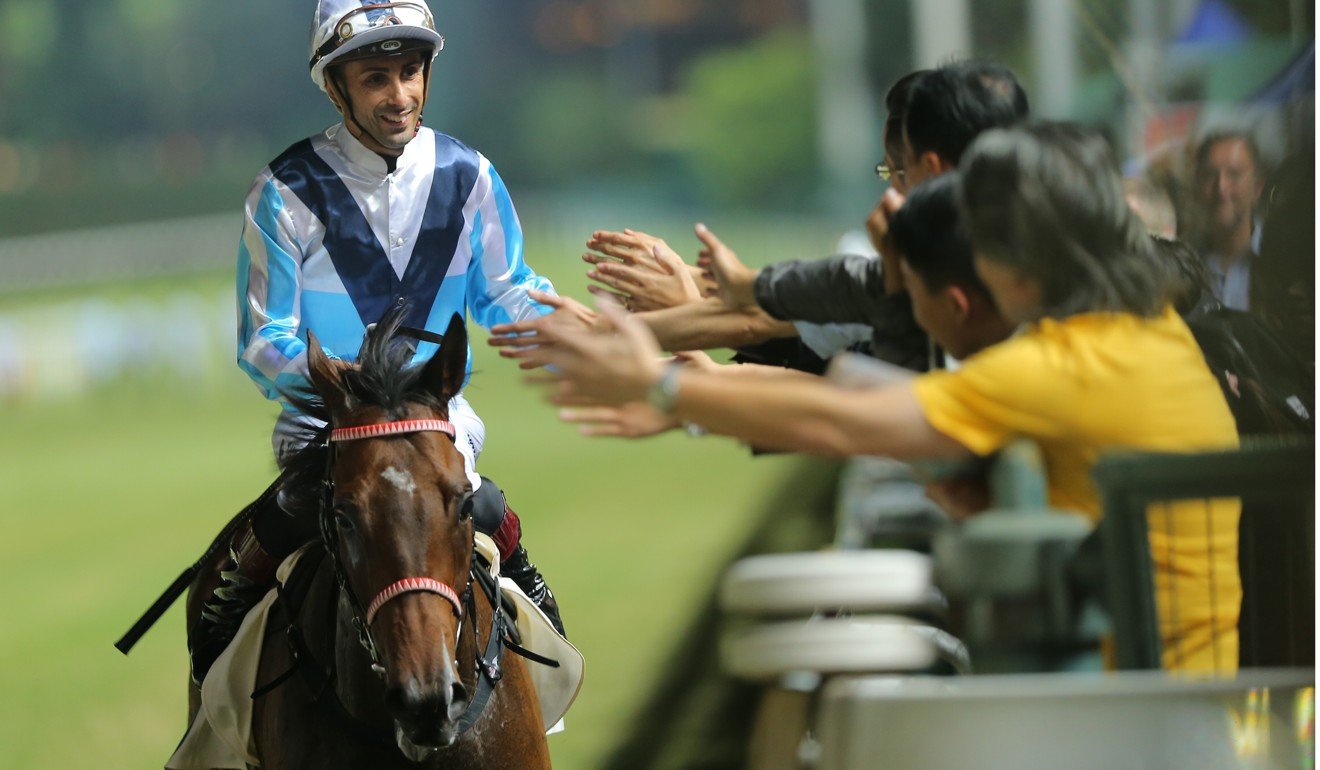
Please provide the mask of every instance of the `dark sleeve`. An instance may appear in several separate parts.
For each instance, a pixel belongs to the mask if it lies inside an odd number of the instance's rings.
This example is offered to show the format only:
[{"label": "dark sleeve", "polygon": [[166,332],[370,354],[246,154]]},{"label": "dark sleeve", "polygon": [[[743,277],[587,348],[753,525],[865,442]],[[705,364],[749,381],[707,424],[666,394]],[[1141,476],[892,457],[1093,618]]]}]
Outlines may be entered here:
[{"label": "dark sleeve", "polygon": [[819,260],[796,260],[775,264],[759,270],[755,284],[755,297],[760,307],[775,319],[819,323],[863,323],[872,325],[875,310],[885,296],[881,260],[857,255],[839,255]]},{"label": "dark sleeve", "polygon": [[820,260],[796,260],[768,266],[759,272],[755,284],[755,294],[758,304],[770,315],[780,320],[801,321],[816,323],[861,323],[871,327],[873,333],[871,354],[880,359],[916,371],[926,371],[929,365],[929,342],[924,332],[915,322],[910,298],[906,292],[885,294],[881,260],[854,255],[840,255]]},{"label": "dark sleeve", "polygon": [[871,356],[913,371],[922,372],[929,370],[932,351],[928,337],[923,329],[916,322],[910,297],[906,290],[898,293],[887,295],[877,304],[872,322]]},{"label": "dark sleeve", "polygon": [[732,360],[737,363],[749,363],[776,366],[805,372],[816,375],[823,375],[828,363],[797,338],[780,338],[753,345],[743,346],[736,349]]}]

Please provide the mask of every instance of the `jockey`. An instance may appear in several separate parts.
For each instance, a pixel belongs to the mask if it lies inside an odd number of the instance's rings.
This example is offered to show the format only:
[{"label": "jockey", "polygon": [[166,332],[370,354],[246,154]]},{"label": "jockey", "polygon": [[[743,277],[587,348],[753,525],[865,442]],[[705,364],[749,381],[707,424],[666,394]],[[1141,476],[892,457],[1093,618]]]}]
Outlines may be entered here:
[{"label": "jockey", "polygon": [[[281,468],[325,426],[290,402],[289,394],[308,389],[307,334],[312,331],[330,356],[352,360],[368,327],[395,305],[409,308],[404,324],[441,334],[455,312],[486,326],[538,317],[552,310],[529,299],[528,289],[552,292],[551,284],[524,264],[522,232],[506,187],[487,158],[454,139],[421,126],[431,65],[444,43],[425,0],[373,4],[368,0],[318,0],[311,31],[310,75],[343,117],[341,122],[290,147],[259,173],[246,198],[244,227],[238,251],[238,363],[266,396],[284,404],[272,439]],[[244,615],[270,587],[279,561],[315,535],[315,490],[287,483],[274,504],[266,505],[235,538],[223,578],[189,636],[194,678],[199,682],[234,635]],[[474,493],[474,519],[479,530],[491,535],[501,550],[501,574],[513,579],[562,632],[556,600],[522,546],[519,520],[493,482],[478,476],[474,468],[486,435],[483,423],[461,393],[449,403],[449,415]],[[417,345],[414,364],[430,358],[438,346],[424,341]]]}]

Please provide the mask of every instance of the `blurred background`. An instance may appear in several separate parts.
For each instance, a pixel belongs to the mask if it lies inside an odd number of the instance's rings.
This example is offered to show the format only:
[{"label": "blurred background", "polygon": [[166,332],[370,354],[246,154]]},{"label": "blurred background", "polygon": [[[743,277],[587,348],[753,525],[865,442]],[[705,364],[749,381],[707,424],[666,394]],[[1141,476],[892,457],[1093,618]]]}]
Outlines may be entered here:
[{"label": "blurred background", "polygon": [[[309,2],[184,3],[177,0],[0,0],[0,607],[0,768],[160,767],[183,732],[186,661],[178,607],[125,660],[110,645],[236,511],[266,485],[274,473],[268,437],[275,412],[234,365],[233,265],[243,197],[256,171],[287,146],[338,119],[306,74]],[[998,59],[1017,71],[1039,116],[1076,119],[1107,131],[1131,173],[1155,176],[1176,196],[1185,179],[1188,143],[1211,125],[1247,128],[1275,168],[1314,137],[1314,3],[1301,0],[493,0],[431,4],[446,44],[434,70],[426,125],[456,136],[491,158],[507,183],[525,228],[528,262],[566,294],[585,298],[583,243],[593,229],[638,228],[662,236],[691,261],[696,251],[691,225],[704,220],[751,264],[832,254],[846,231],[858,228],[883,189],[872,170],[881,157],[882,94],[903,73],[961,56]],[[558,422],[512,366],[490,354],[478,333],[472,402],[489,426],[482,471],[500,482],[523,517],[527,542],[561,598],[568,632],[588,658],[587,680],[566,732],[550,739],[557,767],[696,766],[624,751],[646,733],[665,674],[693,664],[687,639],[724,565],[813,499],[812,485],[833,468],[784,457],[756,458],[729,442],[675,437],[635,445],[585,440]]]}]

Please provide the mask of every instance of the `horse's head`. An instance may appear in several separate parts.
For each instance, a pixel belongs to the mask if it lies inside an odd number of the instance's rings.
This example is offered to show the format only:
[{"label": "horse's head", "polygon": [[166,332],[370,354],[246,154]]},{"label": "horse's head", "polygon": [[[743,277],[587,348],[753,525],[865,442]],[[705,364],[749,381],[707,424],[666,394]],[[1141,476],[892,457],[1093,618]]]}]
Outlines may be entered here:
[{"label": "horse's head", "polygon": [[[464,611],[459,596],[468,584],[472,552],[471,488],[448,422],[448,403],[463,384],[468,344],[462,320],[454,316],[437,354],[421,367],[410,367],[411,347],[395,336],[402,318],[396,311],[381,321],[366,337],[356,365],[329,358],[311,334],[308,340],[311,382],[324,401],[333,429],[333,498],[322,527],[370,634],[368,645],[376,647],[386,689],[386,706],[395,721],[397,739],[406,753],[414,754],[453,743],[457,721],[469,699],[456,662],[457,641]],[[371,431],[344,431],[358,426],[379,426]]]}]

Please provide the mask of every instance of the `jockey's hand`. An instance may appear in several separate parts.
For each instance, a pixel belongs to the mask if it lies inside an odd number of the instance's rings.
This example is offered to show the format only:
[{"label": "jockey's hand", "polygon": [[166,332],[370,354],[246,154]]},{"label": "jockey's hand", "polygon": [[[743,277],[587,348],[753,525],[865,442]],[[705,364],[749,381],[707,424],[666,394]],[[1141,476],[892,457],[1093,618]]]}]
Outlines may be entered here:
[{"label": "jockey's hand", "polygon": [[600,436],[634,438],[653,436],[681,426],[680,420],[670,415],[665,415],[643,402],[632,402],[618,406],[607,406],[564,408],[559,411],[558,416],[563,421],[578,424],[579,434],[586,436]]},{"label": "jockey's hand", "polygon": [[866,219],[866,228],[872,245],[882,257],[885,293],[896,293],[904,289],[901,270],[899,266],[899,256],[895,250],[889,232],[889,224],[895,213],[905,204],[905,197],[891,187],[883,195]]},{"label": "jockey's hand", "polygon": [[609,289],[590,285],[587,290],[597,296],[609,296],[629,311],[640,312],[663,309],[699,301],[702,296],[695,277],[697,269],[684,263],[679,255],[670,248],[664,240],[639,231],[626,229],[622,232],[596,231],[586,245],[600,253],[583,253],[583,260],[595,266],[586,275]]},{"label": "jockey's hand", "polygon": [[548,367],[547,373],[529,375],[528,381],[555,385],[549,400],[563,406],[600,405],[621,405],[644,400],[649,387],[660,378],[664,366],[659,345],[644,322],[630,315],[609,299],[601,298],[599,306],[603,317],[602,328],[591,330],[551,324],[540,331],[541,343],[527,352],[521,365],[525,368]]},{"label": "jockey's hand", "polygon": [[757,307],[754,289],[757,272],[741,262],[736,253],[725,245],[703,224],[698,223],[695,228],[696,235],[703,243],[703,249],[699,252],[698,264],[703,270],[708,280],[714,283],[716,291],[707,296],[719,296],[729,308],[737,310]]},{"label": "jockey's hand", "polygon": [[520,361],[519,366],[523,369],[531,369],[537,366],[525,360],[531,351],[547,342],[544,331],[553,326],[561,326],[565,328],[589,329],[599,323],[599,314],[570,297],[553,295],[530,289],[527,295],[536,302],[555,308],[551,313],[540,317],[492,327],[488,344],[500,348],[499,354],[503,357]]}]

